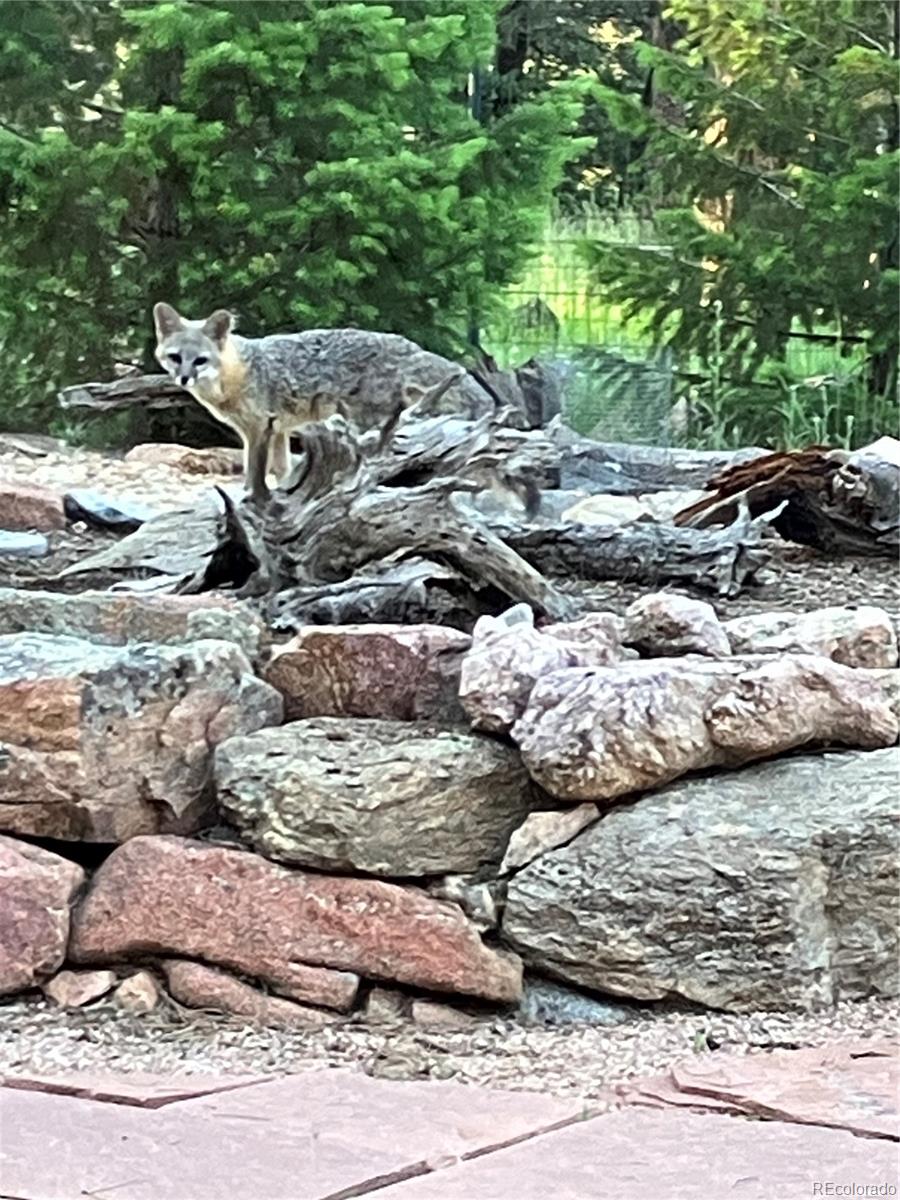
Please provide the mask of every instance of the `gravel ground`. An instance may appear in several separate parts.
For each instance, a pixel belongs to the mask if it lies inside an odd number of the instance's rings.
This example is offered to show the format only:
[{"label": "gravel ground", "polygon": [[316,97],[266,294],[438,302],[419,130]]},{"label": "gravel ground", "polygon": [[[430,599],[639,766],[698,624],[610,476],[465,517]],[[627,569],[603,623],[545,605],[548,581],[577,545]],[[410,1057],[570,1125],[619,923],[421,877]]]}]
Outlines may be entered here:
[{"label": "gravel ground", "polygon": [[[697,590],[667,586],[666,590],[708,599],[722,620],[763,612],[783,610],[806,611],[832,605],[874,605],[884,608],[897,619],[900,614],[900,583],[896,562],[886,558],[834,558],[813,549],[786,543],[774,536],[771,543],[772,557],[760,582],[732,598],[715,597]],[[582,596],[591,609],[613,611],[621,614],[636,597],[653,589],[614,582],[579,582],[568,585],[567,589]]]},{"label": "gravel ground", "polygon": [[713,1013],[650,1011],[614,1028],[580,1026],[556,1029],[528,1026],[506,1019],[487,1020],[464,1032],[427,1032],[408,1025],[369,1027],[350,1022],[323,1030],[286,1032],[242,1026],[212,1014],[170,1010],[141,1017],[121,1014],[108,1005],[63,1012],[44,1002],[18,998],[0,1007],[0,1072],[19,1073],[27,1070],[55,1074],[73,1070],[144,1071],[166,1074],[209,1074],[284,1073],[324,1067],[349,1068],[391,1079],[448,1079],[482,1086],[596,1098],[618,1081],[660,1073],[675,1062],[705,1049],[730,1054],[819,1045],[842,1038],[896,1038],[900,1013],[899,1001],[844,1002],[827,1013],[765,1013],[742,1016]]},{"label": "gravel ground", "polygon": [[190,503],[199,493],[210,490],[214,485],[234,487],[235,475],[191,475],[167,465],[150,465],[139,462],[126,462],[122,458],[83,449],[64,448],[35,457],[19,450],[6,447],[0,441],[0,477],[6,480],[33,485],[37,484],[62,491],[77,488],[93,489],[111,498],[121,497],[162,510],[174,508],[183,503]]}]

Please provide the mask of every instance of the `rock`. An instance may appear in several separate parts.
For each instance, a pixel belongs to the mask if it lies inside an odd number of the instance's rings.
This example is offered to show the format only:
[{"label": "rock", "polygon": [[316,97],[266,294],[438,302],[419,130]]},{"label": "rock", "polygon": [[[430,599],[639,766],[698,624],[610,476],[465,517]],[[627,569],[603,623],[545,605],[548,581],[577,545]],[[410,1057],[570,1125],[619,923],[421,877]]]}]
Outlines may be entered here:
[{"label": "rock", "polygon": [[520,1017],[527,1022],[551,1026],[595,1026],[614,1027],[634,1019],[640,1012],[639,1008],[621,1002],[598,998],[537,976],[526,975],[521,999],[518,1010]]},{"label": "rock", "polygon": [[562,514],[562,519],[565,523],[608,526],[623,526],[639,520],[651,520],[651,510],[637,496],[623,495],[616,495],[601,493],[589,497],[576,503]]},{"label": "rock", "polygon": [[73,595],[41,591],[25,591],[13,588],[0,588],[0,634],[31,632],[79,637],[95,643],[121,646],[136,642],[177,644],[209,639],[231,642],[241,647],[251,660],[259,657],[267,646],[269,637],[265,623],[248,605],[236,599],[218,594],[190,595],[145,595],[87,591]]},{"label": "rock", "polygon": [[631,604],[626,612],[624,640],[647,656],[673,656],[696,653],[718,658],[730,656],[731,648],[728,637],[711,604],[672,593],[661,592],[643,596]]},{"label": "rock", "polygon": [[77,1008],[89,1003],[105,995],[112,989],[116,982],[115,972],[107,970],[62,970],[42,985],[44,994],[61,1008]]},{"label": "rock", "polygon": [[66,528],[66,519],[62,495],[50,488],[0,479],[0,516],[4,530],[45,533]]},{"label": "rock", "polygon": [[147,521],[158,515],[156,511],[143,504],[120,497],[111,499],[89,489],[72,489],[64,495],[64,509],[67,519],[73,523],[81,521],[92,527],[115,530],[122,533],[133,532]]},{"label": "rock", "polygon": [[507,733],[525,708],[534,685],[541,676],[560,668],[578,665],[582,661],[577,649],[533,628],[533,613],[527,605],[519,605],[497,618],[486,616],[477,621],[473,631],[471,648],[463,658],[459,693],[462,705],[475,727],[488,732]]},{"label": "rock", "polygon": [[859,607],[830,607],[806,613],[772,612],[737,618],[727,621],[724,626],[735,653],[805,653],[822,655],[850,667],[889,668],[898,666],[897,636],[890,615],[882,609],[863,605]]},{"label": "rock", "polygon": [[171,837],[137,837],[116,849],[95,874],[91,889],[76,912],[69,956],[78,963],[112,962],[132,953],[195,957],[280,986],[299,985],[316,971],[323,979],[317,1003],[330,1007],[326,995],[335,992],[347,972],[436,991],[459,992],[508,1003],[519,998],[522,965],[515,956],[487,948],[456,906],[434,900],[418,889],[367,879],[308,874],[280,867],[254,854]]},{"label": "rock", "polygon": [[85,873],[78,865],[39,847],[0,835],[0,994],[10,994],[35,986],[58,970],[64,960],[70,927],[70,907],[85,878]]},{"label": "rock", "polygon": [[573,651],[580,666],[610,666],[628,658],[636,657],[633,651],[625,648],[621,642],[625,624],[621,618],[612,612],[590,612],[576,620],[546,624],[541,627],[540,632],[557,640]]},{"label": "rock", "polygon": [[0,529],[0,558],[34,558],[47,556],[50,550],[48,539],[42,534],[19,532],[12,532]]},{"label": "rock", "polygon": [[413,999],[411,1007],[412,1021],[421,1028],[433,1031],[469,1031],[478,1024],[478,1018],[451,1005],[424,999]]},{"label": "rock", "polygon": [[898,857],[896,800],[900,750],[804,756],[746,768],[730,775],[687,779],[631,806],[617,808],[567,846],[544,855],[510,880],[503,924],[504,935],[537,968],[584,987],[643,1000],[677,997],[731,1012],[811,1006],[899,991],[896,908]]},{"label": "rock", "polygon": [[364,1008],[365,1024],[397,1026],[409,1018],[410,1000],[405,994],[393,989],[373,987],[367,995]]},{"label": "rock", "polygon": [[254,1024],[285,1028],[317,1028],[332,1024],[340,1019],[334,1014],[299,1004],[290,1000],[269,996],[224,971],[188,961],[168,960],[162,964],[170,991],[174,999],[189,1007],[210,1009],[230,1015],[245,1018]]},{"label": "rock", "polygon": [[595,804],[586,803],[565,811],[552,810],[534,813],[528,816],[523,823],[511,836],[500,870],[501,875],[523,867],[547,851],[569,842],[580,832],[599,818],[600,812]]},{"label": "rock", "polygon": [[407,877],[471,871],[486,862],[500,862],[510,833],[540,801],[517,754],[511,747],[462,729],[441,730],[422,725],[355,718],[308,719],[227,742],[218,748],[215,759],[216,792],[221,810],[256,850],[278,861],[333,870],[357,870],[380,875]]},{"label": "rock", "polygon": [[479,932],[491,931],[499,925],[498,894],[503,886],[495,879],[486,880],[464,875],[447,875],[427,886],[430,895],[457,903]]},{"label": "rock", "polygon": [[576,503],[587,498],[587,493],[576,489],[542,488],[539,497],[539,502],[536,517],[544,521],[552,523],[563,518],[564,513]]},{"label": "rock", "polygon": [[431,720],[458,722],[466,719],[457,697],[462,656],[472,639],[455,629],[426,625],[373,625],[309,626],[274,654],[264,677],[284,696],[286,720],[323,716],[364,717],[412,721]]},{"label": "rock", "polygon": [[156,979],[149,971],[143,970],[134,973],[122,981],[115,991],[114,998],[119,1007],[135,1015],[144,1015],[155,1010],[160,1004],[163,993]]},{"label": "rock", "polygon": [[701,489],[677,489],[641,493],[639,498],[649,511],[651,518],[655,521],[667,524],[673,523],[675,516],[686,507],[706,498],[707,492]]},{"label": "rock", "polygon": [[898,723],[881,684],[863,673],[812,655],[768,659],[753,667],[738,661],[659,659],[607,669],[570,669],[553,672],[537,682],[523,716],[510,731],[533,778],[551,794],[567,801],[606,800],[666,783],[688,772],[768,757],[811,744],[836,744],[869,749],[893,744],[898,735]]},{"label": "rock", "polygon": [[178,444],[156,443],[143,443],[134,447],[125,454],[125,461],[142,463],[152,466],[166,466],[188,474],[209,475],[233,475],[241,469],[241,452],[224,447],[194,448]]},{"label": "rock", "polygon": [[591,525],[621,526],[637,521],[652,521],[670,523],[679,511],[705,497],[704,491],[683,489],[641,493],[637,495],[596,494],[578,502],[563,513],[563,521]]},{"label": "rock", "polygon": [[867,670],[866,675],[878,684],[887,700],[900,726],[900,670],[899,669]]},{"label": "rock", "polygon": [[25,633],[0,637],[0,828],[27,835],[94,842],[114,842],[155,830],[192,831],[206,815],[210,804],[208,782],[213,748],[224,739],[281,720],[281,699],[275,691],[252,674],[248,660],[236,646],[220,641],[200,641],[187,646],[134,645],[123,647],[100,646],[72,637]]}]

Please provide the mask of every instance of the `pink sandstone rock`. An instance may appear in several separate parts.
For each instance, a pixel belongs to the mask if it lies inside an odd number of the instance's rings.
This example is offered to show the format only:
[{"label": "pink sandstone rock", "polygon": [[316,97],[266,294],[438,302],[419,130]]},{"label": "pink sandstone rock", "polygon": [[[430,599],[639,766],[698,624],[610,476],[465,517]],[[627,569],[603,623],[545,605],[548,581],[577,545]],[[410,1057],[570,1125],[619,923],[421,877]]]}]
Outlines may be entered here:
[{"label": "pink sandstone rock", "polygon": [[773,756],[810,744],[833,744],[869,749],[892,746],[898,737],[898,722],[883,686],[865,673],[810,654],[763,659],[757,667],[732,659],[656,659],[605,669],[564,668],[542,676],[532,689],[525,710],[510,732],[532,777],[549,793],[567,801],[607,800],[671,781],[688,772]]},{"label": "pink sandstone rock", "polygon": [[460,683],[460,700],[474,727],[488,732],[506,733],[521,715],[538,680],[548,673],[568,667],[610,666],[636,654],[621,645],[621,621],[615,614],[602,612],[592,613],[573,621],[551,623],[535,629],[532,609],[520,603],[497,617],[484,616],[474,626],[471,649],[464,655]]},{"label": "pink sandstone rock", "polygon": [[188,1007],[210,1009],[245,1019],[257,1025],[285,1028],[321,1028],[340,1019],[334,1014],[277,997],[269,996],[224,971],[187,960],[167,960],[162,964],[170,992],[175,999]]},{"label": "pink sandstone rock", "polygon": [[114,999],[118,1006],[135,1015],[143,1015],[157,1008],[162,998],[162,991],[157,981],[149,971],[143,970],[134,973],[120,983],[115,992]]},{"label": "pink sandstone rock", "polygon": [[626,612],[624,640],[648,656],[663,656],[698,653],[715,658],[727,657],[732,651],[727,634],[711,604],[674,593],[661,592],[642,596],[631,604]]},{"label": "pink sandstone rock", "polygon": [[143,644],[120,647],[102,646],[71,637],[26,633],[0,636],[0,741],[5,745],[0,764],[0,829],[33,836],[93,842],[114,842],[155,831],[192,832],[210,809],[209,776],[213,749],[221,740],[281,721],[281,696],[253,674],[249,661],[238,647],[222,641],[202,641],[182,646]]},{"label": "pink sandstone rock", "polygon": [[29,485],[0,479],[0,528],[16,531],[33,531],[45,533],[66,528],[63,494],[41,485]]},{"label": "pink sandstone rock", "polygon": [[81,867],[46,850],[12,838],[0,836],[0,994],[8,994],[32,987],[54,973],[63,963],[70,927],[70,907],[86,876]]},{"label": "pink sandstone rock", "polygon": [[478,1018],[451,1005],[424,999],[413,999],[411,1007],[411,1015],[413,1022],[421,1028],[436,1031],[458,1031],[471,1030],[478,1022]]},{"label": "pink sandstone rock", "polygon": [[889,668],[898,667],[898,641],[891,617],[884,609],[862,605],[856,607],[831,606],[810,612],[770,612],[735,618],[726,622],[724,626],[735,653],[794,653],[819,654],[850,667]]},{"label": "pink sandstone rock", "polygon": [[532,610],[526,605],[520,604],[496,618],[488,616],[480,618],[474,627],[471,647],[463,659],[460,684],[460,700],[474,727],[492,733],[506,733],[525,709],[532,690],[541,676],[556,669],[582,665],[577,650],[534,628]]},{"label": "pink sandstone rock", "polygon": [[611,612],[596,611],[571,621],[546,623],[540,626],[540,632],[563,643],[577,654],[580,666],[609,666],[630,657],[634,657],[634,652],[625,648],[622,643],[624,624],[622,618]]},{"label": "pink sandstone rock", "polygon": [[425,624],[409,625],[309,626],[274,654],[264,677],[284,696],[286,720],[322,716],[362,717],[405,720],[464,720],[457,696],[461,659],[470,642],[469,636],[453,629]]},{"label": "pink sandstone rock", "polygon": [[77,1008],[89,1003],[107,994],[116,982],[115,972],[106,970],[84,971],[62,970],[42,986],[46,996],[59,1006],[65,1008]]},{"label": "pink sandstone rock", "polygon": [[326,1007],[347,1007],[347,993],[356,988],[355,978],[334,972],[351,972],[435,990],[472,994],[503,1002],[519,998],[522,967],[516,956],[487,948],[457,906],[436,901],[418,889],[362,878],[334,877],[285,869],[250,853],[169,837],[138,837],[115,850],[95,875],[90,891],[76,913],[69,957],[78,962],[108,962],[137,953],[196,957],[282,987],[293,984],[293,996]]}]

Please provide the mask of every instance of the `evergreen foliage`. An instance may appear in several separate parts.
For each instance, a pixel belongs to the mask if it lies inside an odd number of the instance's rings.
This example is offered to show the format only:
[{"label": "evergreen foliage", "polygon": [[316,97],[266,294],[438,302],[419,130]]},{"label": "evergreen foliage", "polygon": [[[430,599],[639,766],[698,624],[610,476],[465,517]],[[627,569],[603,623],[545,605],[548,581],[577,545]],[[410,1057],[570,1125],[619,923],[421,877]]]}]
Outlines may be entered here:
[{"label": "evergreen foliage", "polygon": [[33,0],[0,5],[0,345],[8,366],[0,412],[18,425],[45,423],[58,385],[110,375],[116,360],[153,366],[149,308],[162,297],[192,315],[225,305],[236,311],[245,334],[347,324],[400,332],[439,352],[459,352],[469,323],[523,267],[565,163],[583,147],[574,134],[581,110],[578,81],[540,90],[501,114],[473,113],[467,87],[472,68],[493,63],[500,6],[496,0],[396,0],[392,4],[333,0],[164,0],[154,3],[100,0]]},{"label": "evergreen foliage", "polygon": [[644,43],[638,51],[664,101],[649,107],[619,90],[601,87],[598,94],[619,128],[647,141],[643,157],[666,204],[657,214],[657,235],[650,244],[626,246],[597,241],[587,248],[595,279],[610,301],[621,302],[685,359],[704,364],[718,393],[726,376],[740,385],[762,369],[770,378],[784,372],[787,348],[793,337],[832,342],[848,361],[862,350],[865,364],[858,392],[881,402],[877,420],[885,433],[896,429],[898,330],[898,251],[897,206],[900,132],[897,103],[900,6],[892,0],[756,0],[671,0],[668,13],[684,35],[670,51]]}]

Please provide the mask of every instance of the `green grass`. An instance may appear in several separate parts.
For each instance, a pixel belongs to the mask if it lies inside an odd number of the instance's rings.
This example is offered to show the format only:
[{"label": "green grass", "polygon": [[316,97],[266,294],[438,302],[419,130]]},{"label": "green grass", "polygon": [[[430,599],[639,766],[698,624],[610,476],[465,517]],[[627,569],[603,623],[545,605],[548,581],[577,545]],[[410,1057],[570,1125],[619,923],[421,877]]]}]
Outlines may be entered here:
[{"label": "green grass", "polygon": [[[592,283],[578,248],[586,236],[629,244],[655,242],[653,224],[629,214],[621,216],[586,206],[578,214],[552,214],[542,240],[519,283],[507,290],[501,308],[483,335],[483,344],[502,366],[515,366],[533,356],[577,364],[567,375],[564,392],[566,417],[576,429],[612,440],[676,441],[697,446],[735,446],[753,443],[788,449],[817,442],[852,447],[898,429],[897,404],[869,396],[865,384],[862,350],[840,355],[838,346],[799,340],[789,342],[783,361],[764,363],[753,381],[739,384],[716,379],[712,363],[676,362],[657,345],[646,321],[625,318],[621,305],[609,301]],[[682,398],[688,421],[676,430],[668,418],[673,405]],[[705,383],[687,382],[681,373],[713,377]]]}]

